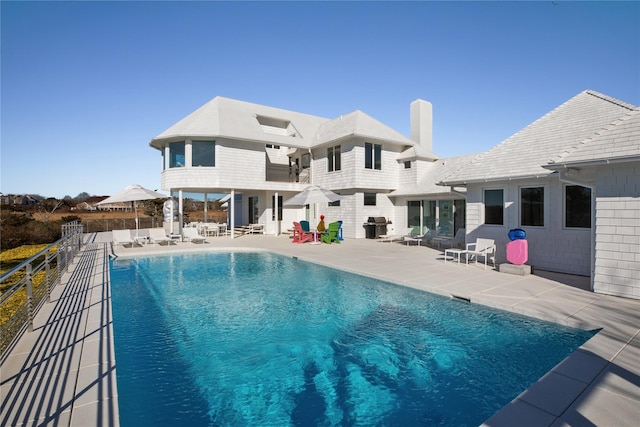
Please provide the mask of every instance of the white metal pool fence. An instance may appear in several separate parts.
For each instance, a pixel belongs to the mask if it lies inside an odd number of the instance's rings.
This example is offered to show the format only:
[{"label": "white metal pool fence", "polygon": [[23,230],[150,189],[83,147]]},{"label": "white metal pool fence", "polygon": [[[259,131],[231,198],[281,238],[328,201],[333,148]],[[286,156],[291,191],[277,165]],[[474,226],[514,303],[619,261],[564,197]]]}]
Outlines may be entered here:
[{"label": "white metal pool fence", "polygon": [[25,331],[33,332],[33,320],[37,312],[45,302],[50,302],[51,290],[58,284],[74,258],[82,248],[83,242],[83,225],[78,221],[73,221],[62,225],[62,237],[33,256],[17,265],[0,277],[0,361],[2,361]]}]

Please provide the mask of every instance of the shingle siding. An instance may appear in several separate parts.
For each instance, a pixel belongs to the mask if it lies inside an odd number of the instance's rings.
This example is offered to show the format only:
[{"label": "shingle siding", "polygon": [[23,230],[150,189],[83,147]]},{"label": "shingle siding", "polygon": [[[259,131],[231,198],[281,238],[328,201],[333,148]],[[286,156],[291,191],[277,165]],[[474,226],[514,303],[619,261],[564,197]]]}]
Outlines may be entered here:
[{"label": "shingle siding", "polygon": [[217,140],[216,145],[216,163],[214,168],[187,167],[166,169],[162,174],[162,188],[166,189],[189,188],[256,188],[265,187],[266,165],[264,148],[252,143],[235,142],[231,144],[223,140]]},{"label": "shingle siding", "polygon": [[[591,268],[591,229],[568,229],[563,226],[564,204],[562,200],[563,194],[563,184],[552,178],[543,180],[497,183],[489,185],[469,185],[467,196],[467,243],[474,242],[477,237],[494,239],[497,247],[496,262],[501,263],[506,262],[506,245],[509,241],[508,231],[515,228],[521,228],[526,231],[529,251],[529,259],[527,263],[537,269],[590,276]],[[520,188],[535,186],[545,187],[545,225],[541,227],[528,227],[520,225],[519,200]],[[503,187],[505,199],[505,225],[483,225],[484,215],[483,193],[485,189],[494,189]]]},{"label": "shingle siding", "polygon": [[603,166],[598,167],[598,176],[596,186],[596,238],[595,251],[596,258],[593,282],[595,291],[608,294],[612,294],[640,299],[640,192],[637,187],[640,175],[638,170],[640,166],[634,163]]}]

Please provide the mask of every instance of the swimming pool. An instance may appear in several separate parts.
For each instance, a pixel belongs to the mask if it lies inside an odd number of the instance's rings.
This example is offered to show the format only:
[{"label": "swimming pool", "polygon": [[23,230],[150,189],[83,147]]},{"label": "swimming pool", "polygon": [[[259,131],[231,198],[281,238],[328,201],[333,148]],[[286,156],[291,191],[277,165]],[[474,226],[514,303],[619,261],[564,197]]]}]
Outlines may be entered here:
[{"label": "swimming pool", "polygon": [[273,254],[240,252],[178,255],[112,260],[111,279],[120,417],[122,426],[147,425],[407,425],[479,425],[594,334],[458,301]]}]

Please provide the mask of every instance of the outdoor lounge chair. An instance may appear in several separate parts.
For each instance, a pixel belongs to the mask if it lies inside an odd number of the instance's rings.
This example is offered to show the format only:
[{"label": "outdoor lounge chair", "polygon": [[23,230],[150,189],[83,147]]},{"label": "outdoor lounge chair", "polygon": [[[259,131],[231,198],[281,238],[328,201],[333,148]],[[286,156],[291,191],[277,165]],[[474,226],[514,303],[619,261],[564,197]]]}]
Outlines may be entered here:
[{"label": "outdoor lounge chair", "polygon": [[183,228],[183,239],[190,242],[195,243],[203,243],[207,242],[205,237],[200,235],[197,230],[196,228]]},{"label": "outdoor lounge chair", "polygon": [[262,224],[249,224],[246,230],[246,233],[252,233],[250,234],[256,233],[260,233],[264,234],[264,225]]},{"label": "outdoor lounge chair", "polygon": [[446,247],[454,248],[455,247],[464,247],[466,239],[466,228],[460,228],[452,239],[444,237],[440,237],[440,236],[433,238],[433,244],[437,243],[439,249],[443,245]]},{"label": "outdoor lounge chair", "polygon": [[149,229],[149,233],[150,241],[155,244],[155,243],[160,244],[166,243],[168,245],[173,243],[173,240],[169,237],[166,234],[163,228],[151,228],[153,229]]},{"label": "outdoor lounge chair", "polygon": [[132,239],[130,230],[126,229],[124,230],[113,230],[112,235],[113,241],[115,245],[121,245],[124,247],[129,244],[132,248],[136,242]]},{"label": "outdoor lounge chair", "polygon": [[469,243],[466,245],[466,249],[461,252],[465,254],[467,265],[470,258],[474,258],[477,265],[478,257],[484,257],[485,270],[487,265],[487,261],[490,257],[495,268],[495,254],[496,248],[495,243],[493,239],[477,238],[475,243]]},{"label": "outdoor lounge chair", "polygon": [[302,228],[301,224],[298,222],[293,222],[294,226],[292,243],[302,243],[314,241],[314,237],[313,233],[305,232]]},{"label": "outdoor lounge chair", "polygon": [[411,235],[413,228],[410,227],[405,229],[399,230],[396,232],[391,233],[383,235],[380,235],[377,241],[382,242],[391,242],[403,240],[404,236],[411,236]]},{"label": "outdoor lounge chair", "polygon": [[340,243],[339,235],[339,231],[340,225],[338,222],[333,222],[329,224],[326,232],[321,235],[321,242],[330,244],[333,242]]},{"label": "outdoor lounge chair", "polygon": [[418,246],[422,243],[427,244],[433,240],[437,235],[437,230],[428,230],[421,236],[405,236],[403,239],[406,243],[408,245],[412,242],[416,242]]}]

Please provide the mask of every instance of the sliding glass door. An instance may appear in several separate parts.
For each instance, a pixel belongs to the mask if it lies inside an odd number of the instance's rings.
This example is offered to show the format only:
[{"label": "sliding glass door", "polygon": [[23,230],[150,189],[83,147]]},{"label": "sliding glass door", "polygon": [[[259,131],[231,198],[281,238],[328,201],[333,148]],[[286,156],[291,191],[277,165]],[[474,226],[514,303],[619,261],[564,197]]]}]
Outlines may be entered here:
[{"label": "sliding glass door", "polygon": [[415,201],[408,201],[407,208],[408,216],[407,221],[407,225],[413,229],[413,233],[420,236],[430,230],[437,230],[439,235],[446,237],[453,237],[459,228],[465,228],[466,205],[465,200],[417,200]]}]

